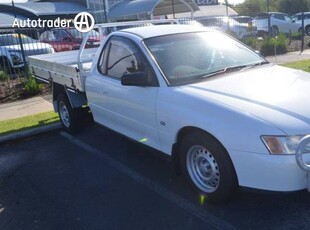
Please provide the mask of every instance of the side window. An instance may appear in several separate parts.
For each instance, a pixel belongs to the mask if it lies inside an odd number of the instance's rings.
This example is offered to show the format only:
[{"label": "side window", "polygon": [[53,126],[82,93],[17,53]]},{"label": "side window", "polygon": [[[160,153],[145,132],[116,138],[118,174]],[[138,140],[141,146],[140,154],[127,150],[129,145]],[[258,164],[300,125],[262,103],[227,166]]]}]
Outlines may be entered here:
[{"label": "side window", "polygon": [[115,36],[111,38],[107,45],[104,48],[102,53],[98,64],[98,68],[99,72],[105,75],[121,80],[122,76],[126,74],[138,72],[144,72],[146,76],[146,80],[151,84],[148,86],[158,86],[158,82],[156,76],[153,71],[146,59],[143,55],[139,49],[133,42],[128,39]]},{"label": "side window", "polygon": [[299,16],[295,16],[295,20],[297,21],[298,20],[302,20],[302,15],[297,15]]},{"label": "side window", "polygon": [[58,30],[54,31],[55,40],[58,41],[63,41],[64,39],[64,38],[68,37],[67,33],[62,30]]},{"label": "side window", "polygon": [[39,39],[42,41],[53,41],[54,39],[53,40],[53,35],[52,31],[46,31],[42,33],[41,34]]},{"label": "side window", "polygon": [[118,39],[111,42],[111,44],[107,61],[107,67],[106,71],[107,75],[118,78],[121,78],[124,74],[128,73],[141,72],[145,72],[146,68],[146,63],[143,57],[134,44],[127,40],[122,39],[120,40]]},{"label": "side window", "polygon": [[286,22],[288,22],[292,23],[293,22],[291,17],[290,17],[286,15],[285,14],[284,18]]}]

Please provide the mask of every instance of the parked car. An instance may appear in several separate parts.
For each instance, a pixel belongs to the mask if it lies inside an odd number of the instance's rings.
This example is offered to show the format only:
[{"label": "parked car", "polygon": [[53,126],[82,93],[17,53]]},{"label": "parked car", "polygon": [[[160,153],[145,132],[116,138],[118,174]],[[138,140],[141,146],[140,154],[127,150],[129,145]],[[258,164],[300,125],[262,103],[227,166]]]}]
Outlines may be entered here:
[{"label": "parked car", "polygon": [[181,24],[188,25],[199,26],[203,27],[204,25],[196,20],[184,18],[180,18],[182,19],[178,19],[178,23]]},{"label": "parked car", "polygon": [[214,28],[219,29],[239,39],[242,39],[248,37],[252,37],[257,36],[257,28],[247,23],[240,23],[237,21],[231,18],[227,17],[209,17],[207,18],[203,18],[197,19],[197,21],[207,27],[211,27]]},{"label": "parked car", "polygon": [[[305,33],[306,35],[310,35],[310,12],[304,12],[304,25]],[[301,27],[302,25],[302,13],[298,13],[294,15],[293,14],[292,18],[295,22],[300,24]]]},{"label": "parked car", "polygon": [[[48,30],[44,32],[40,35],[40,41],[48,43],[52,45],[56,52],[75,50],[78,50],[82,42],[83,38],[83,33],[80,32],[74,28],[56,28],[54,29]],[[96,47],[100,45],[100,37],[99,33],[93,30],[92,30],[87,42],[87,48],[89,48]]]},{"label": "parked car", "polygon": [[[287,34],[291,32],[293,33],[295,32],[299,32],[301,28],[300,24],[295,22],[288,14],[277,12],[271,12],[267,13],[262,13],[257,16],[253,21],[253,24],[257,27],[259,36],[260,35],[270,34],[272,36],[276,36],[280,33],[285,33]],[[268,23],[268,19],[270,16],[270,32],[269,30]]]},{"label": "parked car", "polygon": [[[19,35],[15,33],[8,34],[0,34],[0,67],[6,71],[6,72],[11,73],[14,68],[22,68],[25,64],[25,60],[23,59],[22,50],[23,49],[25,57],[32,55],[43,54],[53,53],[54,51],[53,47],[49,44],[43,43],[33,39],[28,36],[21,34],[19,40]],[[21,49],[20,41],[23,44]]]},{"label": "parked car", "polygon": [[190,25],[197,26],[201,26],[203,27],[204,25],[200,23],[196,20],[195,19],[183,18],[177,18],[179,19],[175,19],[175,21],[162,22],[160,21],[157,23],[154,22],[151,24],[156,25],[161,25],[178,24]]}]

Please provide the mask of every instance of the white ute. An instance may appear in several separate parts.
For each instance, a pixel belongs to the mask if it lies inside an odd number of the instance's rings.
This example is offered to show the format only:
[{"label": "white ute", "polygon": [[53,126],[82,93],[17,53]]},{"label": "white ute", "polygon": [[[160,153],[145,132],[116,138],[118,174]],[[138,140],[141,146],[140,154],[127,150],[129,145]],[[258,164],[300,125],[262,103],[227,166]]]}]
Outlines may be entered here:
[{"label": "white ute", "polygon": [[[265,59],[236,40],[220,32],[198,27],[183,25],[159,25],[153,26],[132,28],[112,33],[102,43],[98,50],[91,49],[47,55],[33,56],[29,58],[29,64],[35,76],[43,80],[52,82],[55,109],[59,114],[65,129],[71,131],[80,125],[79,114],[81,106],[88,105],[96,122],[133,139],[169,155],[182,170],[183,174],[198,192],[206,195],[208,202],[225,202],[242,186],[273,191],[292,191],[304,189],[308,186],[309,155],[310,109],[308,102],[310,95],[310,74],[268,63]],[[72,62],[74,56],[78,61]]]}]

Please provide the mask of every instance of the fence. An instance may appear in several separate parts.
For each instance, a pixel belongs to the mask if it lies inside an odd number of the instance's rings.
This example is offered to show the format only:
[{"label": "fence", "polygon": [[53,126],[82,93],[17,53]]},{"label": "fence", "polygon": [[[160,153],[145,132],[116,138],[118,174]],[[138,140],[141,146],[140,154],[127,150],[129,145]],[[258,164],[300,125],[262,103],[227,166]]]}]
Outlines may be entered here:
[{"label": "fence", "polygon": [[[291,51],[298,51],[303,52],[304,49],[310,45],[310,12],[305,13],[298,13],[292,17],[284,13],[263,13],[259,14],[255,17],[247,16],[220,16],[198,17],[195,18],[196,21],[206,27],[208,27],[221,30],[235,37],[255,49],[261,51],[263,55],[274,55]],[[179,19],[182,21],[185,19]]]},{"label": "fence", "polygon": [[[4,28],[0,28],[0,66],[2,71],[8,74],[12,77],[17,77],[24,74],[27,70],[27,56],[33,55],[53,53],[54,52],[59,52],[79,49],[83,36],[80,32],[72,28],[44,30],[34,29],[23,29],[15,30]],[[99,45],[99,35],[96,31],[92,31],[86,47],[94,47]]]},{"label": "fence", "polygon": [[[286,33],[286,42],[288,46],[288,51],[303,51],[304,47],[309,43],[310,27],[310,13],[303,13],[297,14],[292,18],[285,14],[278,13],[258,14],[255,18],[248,16],[238,16],[226,17],[222,16],[210,17],[199,17],[194,20],[186,19],[179,19],[180,24],[201,25],[218,29],[226,32],[256,49],[260,50],[264,40],[267,41],[273,41],[268,37],[274,37],[278,36],[282,33]],[[82,34],[75,29],[71,28],[43,30],[26,28],[22,29],[0,28],[0,73],[4,72],[14,78],[27,75],[27,63],[26,58],[30,55],[44,54],[56,52],[60,52],[79,49],[82,39]],[[101,38],[98,32],[92,31],[87,43],[87,47],[95,47],[99,45]],[[277,50],[278,47],[272,47],[268,53],[262,52],[267,55],[278,53]],[[281,25],[281,21],[287,23],[286,27]],[[259,39],[256,37],[264,37]]]}]

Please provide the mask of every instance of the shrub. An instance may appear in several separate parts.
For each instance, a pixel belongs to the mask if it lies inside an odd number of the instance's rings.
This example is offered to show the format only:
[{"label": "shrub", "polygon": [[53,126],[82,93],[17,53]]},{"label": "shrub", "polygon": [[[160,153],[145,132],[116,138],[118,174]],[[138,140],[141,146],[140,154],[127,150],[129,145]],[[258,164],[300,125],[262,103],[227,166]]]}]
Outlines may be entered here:
[{"label": "shrub", "polygon": [[0,80],[1,82],[9,80],[9,77],[7,73],[3,71],[0,71]]},{"label": "shrub", "polygon": [[28,76],[24,86],[25,92],[30,95],[35,95],[39,94],[42,90],[43,89],[43,85],[42,84],[38,84],[35,79],[34,77],[30,76]]},{"label": "shrub", "polygon": [[248,46],[254,49],[255,51],[258,47],[257,46],[257,38],[253,37],[249,38],[246,38],[241,40],[241,42],[242,42]]},{"label": "shrub", "polygon": [[286,36],[283,34],[279,34],[277,37],[273,38],[268,37],[263,40],[260,52],[264,55],[266,56],[270,55],[281,54],[286,53],[288,50],[288,42]]},{"label": "shrub", "polygon": [[301,32],[294,32],[290,34],[289,33],[289,38],[293,40],[301,40]]}]

